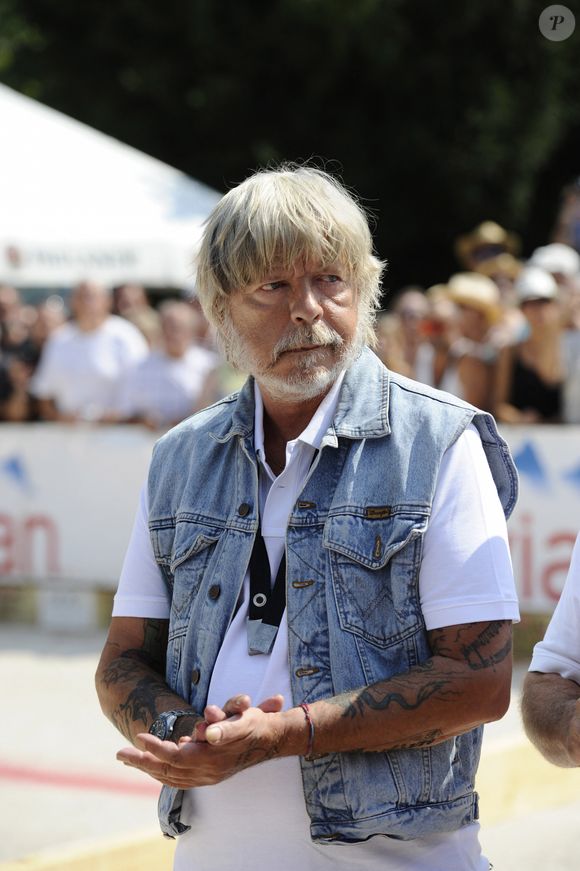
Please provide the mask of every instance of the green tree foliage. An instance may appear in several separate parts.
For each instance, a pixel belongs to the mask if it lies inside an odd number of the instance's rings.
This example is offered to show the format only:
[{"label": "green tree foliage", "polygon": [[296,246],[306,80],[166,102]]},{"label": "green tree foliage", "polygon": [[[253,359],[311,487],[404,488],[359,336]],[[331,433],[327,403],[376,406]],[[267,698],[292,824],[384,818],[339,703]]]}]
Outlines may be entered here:
[{"label": "green tree foliage", "polygon": [[562,185],[580,172],[578,142],[580,131],[580,9],[577,31],[565,42],[550,42],[539,33],[537,21],[546,3],[535,0],[447,0],[442,4],[426,0],[205,0],[116,0],[115,4],[96,0],[0,0],[0,78],[7,84],[174,165],[222,191],[259,165],[283,159],[321,158],[357,191],[376,216],[376,243],[379,254],[391,262],[386,286],[393,289],[410,282],[429,284],[446,279],[457,267],[453,255],[453,237],[489,217],[522,234],[527,248],[548,240]]}]

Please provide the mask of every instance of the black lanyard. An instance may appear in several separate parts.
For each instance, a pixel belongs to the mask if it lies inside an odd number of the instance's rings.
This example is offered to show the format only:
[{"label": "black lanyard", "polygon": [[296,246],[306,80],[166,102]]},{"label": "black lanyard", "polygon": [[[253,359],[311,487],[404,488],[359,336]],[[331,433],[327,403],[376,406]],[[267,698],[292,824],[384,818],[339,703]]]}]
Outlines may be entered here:
[{"label": "black lanyard", "polygon": [[273,587],[272,587],[270,565],[260,526],[257,531],[249,565],[250,579],[250,595],[248,628],[248,653],[252,655],[271,652],[285,608],[286,566],[285,554],[283,554]]}]

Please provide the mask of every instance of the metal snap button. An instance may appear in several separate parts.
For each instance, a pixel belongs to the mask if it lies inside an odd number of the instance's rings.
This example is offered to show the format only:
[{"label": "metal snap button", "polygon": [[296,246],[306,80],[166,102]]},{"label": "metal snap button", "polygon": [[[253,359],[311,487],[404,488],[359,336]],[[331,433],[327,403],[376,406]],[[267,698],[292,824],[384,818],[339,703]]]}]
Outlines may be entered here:
[{"label": "metal snap button", "polygon": [[245,517],[246,516],[250,513],[251,507],[249,504],[244,502],[240,504],[238,508],[238,512],[239,516]]},{"label": "metal snap button", "polygon": [[200,670],[196,668],[195,667],[192,671],[191,676],[191,683],[196,686],[199,682],[201,674],[200,675]]},{"label": "metal snap button", "polygon": [[267,601],[267,596],[263,593],[256,593],[252,599],[254,606],[259,608],[264,606]]}]

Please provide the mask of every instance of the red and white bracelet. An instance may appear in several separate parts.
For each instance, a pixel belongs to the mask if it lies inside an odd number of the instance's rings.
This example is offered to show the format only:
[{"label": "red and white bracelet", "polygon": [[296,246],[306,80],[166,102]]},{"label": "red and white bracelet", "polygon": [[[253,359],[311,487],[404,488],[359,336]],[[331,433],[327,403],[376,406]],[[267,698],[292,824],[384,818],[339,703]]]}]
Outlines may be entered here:
[{"label": "red and white bracelet", "polygon": [[314,736],[315,730],[314,723],[312,719],[308,703],[302,702],[299,706],[303,710],[309,729],[309,736],[307,750],[305,757],[308,760],[312,758],[313,754]]}]

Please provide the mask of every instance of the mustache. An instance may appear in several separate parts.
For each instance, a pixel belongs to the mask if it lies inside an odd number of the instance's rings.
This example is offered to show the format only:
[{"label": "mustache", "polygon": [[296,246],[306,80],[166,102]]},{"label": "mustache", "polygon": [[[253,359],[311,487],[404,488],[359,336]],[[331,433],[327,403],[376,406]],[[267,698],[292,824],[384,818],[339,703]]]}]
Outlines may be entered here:
[{"label": "mustache", "polygon": [[343,338],[332,328],[325,324],[321,323],[310,326],[299,328],[281,338],[276,344],[272,352],[273,362],[275,363],[282,353],[298,349],[308,345],[331,346],[334,348],[340,348],[344,343]]}]

